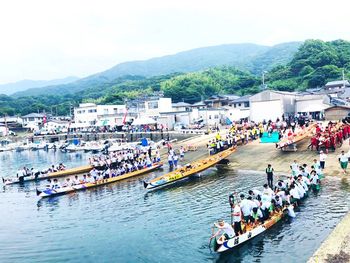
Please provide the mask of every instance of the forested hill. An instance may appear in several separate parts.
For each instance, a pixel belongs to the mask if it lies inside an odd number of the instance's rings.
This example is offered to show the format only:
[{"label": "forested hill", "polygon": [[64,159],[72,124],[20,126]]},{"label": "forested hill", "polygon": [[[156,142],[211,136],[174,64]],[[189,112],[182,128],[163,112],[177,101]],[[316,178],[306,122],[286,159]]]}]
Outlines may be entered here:
[{"label": "forested hill", "polygon": [[[27,96],[16,98],[4,95],[0,95],[0,114],[25,114],[31,112],[44,111],[48,112],[52,111],[61,114],[68,114],[70,106],[74,106],[81,102],[91,102],[111,104],[116,103],[123,103],[124,98],[133,99],[138,98],[162,91],[166,97],[171,97],[174,102],[180,101],[193,102],[200,100],[201,96],[206,97],[216,94],[232,94],[243,95],[258,92],[261,84],[261,76],[247,71],[240,70],[235,67],[225,66],[220,66],[194,72],[184,73],[174,73],[165,75],[149,77],[141,76],[125,76],[110,80],[100,76],[99,79],[104,81],[95,80],[84,87],[75,84],[78,91],[69,88],[71,84],[66,86],[66,90],[59,89],[53,94],[48,93],[37,96]],[[319,40],[308,40],[303,43],[289,61],[274,67],[266,73],[266,82],[269,88],[286,91],[301,90],[323,86],[328,81],[340,79],[344,68],[347,80],[350,78],[350,42],[342,40],[327,42]],[[264,57],[260,54],[260,59],[270,63],[279,59],[271,60],[269,54]],[[253,63],[249,66],[253,68]]]},{"label": "forested hill", "polygon": [[141,77],[149,77],[179,73],[185,73],[198,71],[220,66],[230,66],[241,70],[245,70],[260,74],[262,69],[267,70],[278,64],[284,64],[290,61],[296,51],[301,44],[300,42],[291,42],[277,45],[271,47],[253,44],[231,44],[200,48],[182,52],[172,55],[165,56],[142,61],[134,61],[119,64],[112,68],[105,71],[88,77],[66,85],[59,85],[42,88],[31,89],[13,94],[15,97],[28,96],[37,96],[42,94],[73,93],[82,91],[93,88],[97,90],[102,86],[110,85],[118,81],[118,79],[138,76]]}]

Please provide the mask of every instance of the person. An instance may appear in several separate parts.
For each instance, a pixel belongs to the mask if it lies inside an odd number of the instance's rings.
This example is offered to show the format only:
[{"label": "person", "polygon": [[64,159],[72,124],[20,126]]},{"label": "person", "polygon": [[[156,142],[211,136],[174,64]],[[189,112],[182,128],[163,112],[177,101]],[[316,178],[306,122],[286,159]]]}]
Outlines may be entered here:
[{"label": "person", "polygon": [[55,190],[61,188],[61,185],[56,178],[53,180],[52,189],[54,189]]},{"label": "person", "polygon": [[77,175],[76,174],[73,180],[73,185],[79,185],[80,183],[79,179]]},{"label": "person", "polygon": [[218,240],[218,241],[221,245],[224,241],[234,237],[235,235],[235,233],[231,225],[227,223],[222,219],[219,219],[217,223],[214,223],[214,226],[219,229],[218,230],[211,238],[213,238],[223,232],[223,234]]},{"label": "person", "polygon": [[241,200],[240,204],[241,210],[243,214],[244,221],[245,223],[249,223],[251,214],[252,207],[256,205],[250,200],[246,199],[245,198],[244,194],[241,194],[240,196]]},{"label": "person", "polygon": [[178,156],[175,154],[174,153],[173,160],[173,164],[175,168],[176,169],[178,165]]},{"label": "person", "polygon": [[95,167],[90,171],[90,175],[96,180],[98,175],[98,172],[96,168]]},{"label": "person", "polygon": [[173,167],[173,156],[170,154],[168,154],[168,160],[169,168],[172,169]]},{"label": "person", "polygon": [[261,191],[254,189],[250,190],[249,189],[248,193],[253,199],[257,199],[259,195],[261,198],[262,194]]},{"label": "person", "polygon": [[342,170],[343,170],[343,173],[346,174],[346,171],[348,163],[348,156],[344,153],[346,152],[342,151],[341,154],[338,159]]},{"label": "person", "polygon": [[237,203],[235,204],[233,204],[233,213],[232,213],[234,225],[234,231],[237,237],[239,234],[243,234],[243,233],[241,225],[241,220],[242,214],[240,205]]},{"label": "person", "polygon": [[325,168],[325,163],[327,156],[323,151],[320,151],[320,155],[319,158],[320,162],[320,166],[322,170]]},{"label": "person", "polygon": [[266,169],[267,180],[268,184],[271,189],[273,188],[273,175],[274,169],[273,169],[271,164],[268,164],[268,167]]},{"label": "person", "polygon": [[290,167],[292,171],[292,175],[294,176],[297,175],[297,174],[299,170],[299,166],[296,160],[294,160],[294,161],[291,165]]},{"label": "person", "polygon": [[185,153],[184,148],[185,147],[181,146],[179,152],[180,150],[180,160],[183,161],[184,159],[184,151]]},{"label": "person", "polygon": [[257,224],[258,222],[263,223],[264,223],[264,217],[262,213],[260,208],[258,207],[254,207],[252,210],[251,215],[251,219],[250,219],[253,224]]}]

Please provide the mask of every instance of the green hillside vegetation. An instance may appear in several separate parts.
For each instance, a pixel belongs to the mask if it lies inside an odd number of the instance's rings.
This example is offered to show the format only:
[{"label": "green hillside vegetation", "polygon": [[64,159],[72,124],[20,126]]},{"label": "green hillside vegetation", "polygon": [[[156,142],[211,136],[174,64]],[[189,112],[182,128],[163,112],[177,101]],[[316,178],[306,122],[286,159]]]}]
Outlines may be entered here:
[{"label": "green hillside vegetation", "polygon": [[[335,80],[341,78],[342,69],[345,69],[346,77],[350,79],[350,42],[342,40],[327,42],[319,40],[308,40],[301,46],[288,62],[284,60],[286,56],[273,58],[274,54],[268,53],[258,58],[263,62],[254,65],[250,63],[250,71],[228,66],[219,66],[194,72],[182,73],[173,73],[165,75],[151,77],[128,75],[111,80],[101,75],[88,78],[70,84],[50,87],[46,94],[41,93],[31,96],[10,97],[5,95],[0,95],[0,114],[26,114],[32,112],[44,111],[57,113],[61,115],[68,114],[70,107],[82,102],[94,102],[104,104],[122,103],[126,99],[130,100],[150,95],[154,92],[162,91],[166,97],[171,97],[174,102],[183,101],[191,103],[215,94],[234,94],[241,95],[257,93],[261,84],[260,69],[266,69],[260,65],[267,63],[275,64],[273,68],[266,73],[266,82],[269,88],[285,91],[303,90],[322,86],[328,81]],[[285,49],[280,47],[275,54],[289,54]]]},{"label": "green hillside vegetation", "polygon": [[287,91],[302,90],[309,88],[315,88],[324,86],[325,83],[332,80],[342,79],[342,70],[345,70],[348,80],[350,76],[350,42],[342,40],[337,40],[329,42],[325,42],[320,40],[307,40],[299,49],[290,62],[285,65],[273,68],[266,76],[266,80],[270,88],[274,89]]}]

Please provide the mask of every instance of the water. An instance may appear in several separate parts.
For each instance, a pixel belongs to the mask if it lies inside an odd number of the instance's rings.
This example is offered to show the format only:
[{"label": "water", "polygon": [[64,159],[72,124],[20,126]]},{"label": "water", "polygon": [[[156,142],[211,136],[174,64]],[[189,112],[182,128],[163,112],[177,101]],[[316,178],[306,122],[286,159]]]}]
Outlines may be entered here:
[{"label": "water", "polygon": [[[224,262],[282,262],[305,262],[314,252],[349,209],[350,194],[348,182],[337,179],[325,179],[323,188],[317,196],[311,195],[304,203],[294,220],[285,220],[255,239],[235,250],[221,255],[210,253],[208,246],[210,227],[215,220],[222,216],[229,222],[228,193],[234,191],[246,191],[251,187],[262,185],[265,178],[262,174],[254,172],[233,171],[229,168],[219,169],[210,169],[200,178],[192,178],[186,182],[159,191],[147,192],[142,185],[142,179],[155,177],[166,170],[123,181],[107,186],[40,201],[35,197],[35,183],[27,184],[23,187],[11,186],[1,188],[0,197],[0,262]],[[43,168],[62,161],[70,167],[85,164],[88,154],[68,154],[39,151],[38,152],[2,153],[0,159],[3,175],[11,174],[21,165],[32,163],[34,167]]]}]

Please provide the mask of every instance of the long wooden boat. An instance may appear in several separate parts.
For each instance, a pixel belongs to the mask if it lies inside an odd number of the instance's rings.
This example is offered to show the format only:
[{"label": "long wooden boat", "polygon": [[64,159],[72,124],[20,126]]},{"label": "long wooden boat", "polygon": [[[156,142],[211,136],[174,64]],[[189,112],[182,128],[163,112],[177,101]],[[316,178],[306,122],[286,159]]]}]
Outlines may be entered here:
[{"label": "long wooden boat", "polygon": [[231,154],[236,151],[236,148],[230,148],[223,151],[201,160],[193,162],[162,176],[156,178],[148,182],[144,182],[144,187],[147,189],[151,189],[160,187],[188,177],[193,174],[201,172],[217,164],[226,158]]},{"label": "long wooden boat", "polygon": [[60,177],[89,172],[93,169],[93,166],[89,165],[85,165],[87,166],[83,166],[64,170],[56,172],[48,173],[41,173],[39,172],[34,175],[17,177],[15,178],[2,178],[3,183],[6,185],[16,184],[21,183],[33,181],[45,180],[46,179]]},{"label": "long wooden boat", "polygon": [[106,179],[98,180],[97,182],[93,183],[85,183],[77,185],[59,188],[60,189],[54,189],[36,190],[37,194],[40,198],[50,197],[53,196],[62,195],[73,192],[87,189],[112,183],[128,178],[133,177],[153,171],[161,167],[163,165],[160,161],[160,163],[156,163],[149,167],[122,175]]},{"label": "long wooden boat", "polygon": [[309,136],[310,136],[315,129],[317,125],[318,124],[312,124],[308,126],[310,127],[305,128],[297,133],[292,139],[285,138],[280,141],[280,142],[276,144],[276,148],[281,149],[283,149],[289,146],[297,143]]},{"label": "long wooden boat", "polygon": [[[261,234],[279,222],[282,218],[288,214],[288,208],[286,208],[281,211],[276,212],[267,220],[263,224],[259,224],[254,227],[246,226],[244,234],[229,239],[220,244],[219,243],[217,238],[212,239],[209,245],[213,247],[215,252],[220,253],[234,248],[244,243]],[[301,200],[303,200],[308,197],[310,191],[319,191],[321,186],[320,184],[314,187],[310,184],[309,190]]]},{"label": "long wooden boat", "polygon": [[245,233],[236,237],[234,237],[228,240],[223,242],[223,244],[218,244],[217,239],[213,239],[214,241],[212,245],[214,246],[214,251],[220,253],[236,247],[261,234],[281,220],[286,213],[284,211],[280,211],[274,215],[269,218],[264,224],[261,224],[256,227],[252,228],[247,228]]}]

